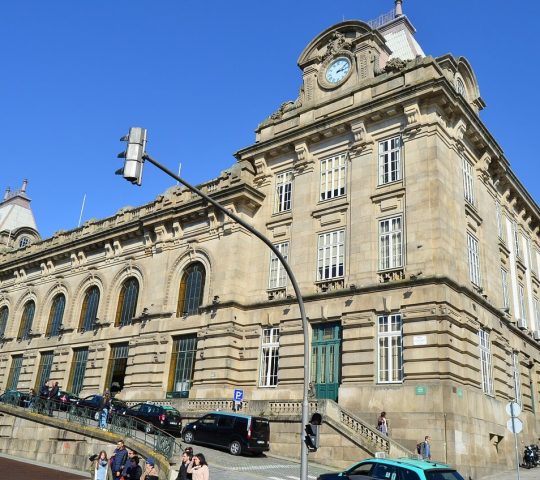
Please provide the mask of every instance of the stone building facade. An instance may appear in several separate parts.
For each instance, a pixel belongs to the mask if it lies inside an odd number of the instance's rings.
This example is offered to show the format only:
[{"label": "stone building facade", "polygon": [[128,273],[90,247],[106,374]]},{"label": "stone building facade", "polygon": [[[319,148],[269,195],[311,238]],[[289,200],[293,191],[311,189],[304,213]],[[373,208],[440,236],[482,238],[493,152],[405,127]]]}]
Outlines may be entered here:
[{"label": "stone building facade", "polygon": [[[514,440],[506,428],[505,404],[514,399],[523,406],[524,443],[538,439],[540,429],[539,291],[540,287],[540,209],[511,170],[508,160],[478,115],[484,106],[472,67],[465,58],[446,55],[436,58],[425,56],[414,37],[414,27],[399,10],[377,22],[345,21],[322,32],[304,50],[298,60],[303,79],[299,98],[284,104],[257,127],[255,144],[236,152],[236,164],[200,188],[267,235],[289,261],[302,291],[310,324],[312,397],[332,399],[370,422],[382,409],[388,413],[392,437],[411,447],[427,433],[434,437],[434,457],[479,469],[512,466]],[[173,187],[146,206],[123,209],[111,218],[90,221],[78,228],[0,255],[0,385],[4,388],[35,388],[47,377],[82,395],[110,388],[126,400],[186,397],[204,399],[231,398],[234,388],[244,388],[246,400],[299,400],[302,395],[303,340],[299,310],[283,269],[264,244],[185,189]]]}]

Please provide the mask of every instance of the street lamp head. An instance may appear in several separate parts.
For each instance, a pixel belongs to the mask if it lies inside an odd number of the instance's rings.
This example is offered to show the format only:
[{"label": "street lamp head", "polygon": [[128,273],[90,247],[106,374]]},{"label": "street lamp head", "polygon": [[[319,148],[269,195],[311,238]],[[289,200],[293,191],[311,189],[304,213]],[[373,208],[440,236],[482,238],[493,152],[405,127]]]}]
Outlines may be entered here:
[{"label": "street lamp head", "polygon": [[147,131],[145,128],[137,127],[131,127],[128,135],[121,137],[121,141],[127,141],[127,145],[126,150],[118,154],[118,158],[123,158],[125,159],[123,168],[117,170],[115,173],[121,175],[127,180],[134,184],[141,185],[142,181],[142,174],[147,138]]}]

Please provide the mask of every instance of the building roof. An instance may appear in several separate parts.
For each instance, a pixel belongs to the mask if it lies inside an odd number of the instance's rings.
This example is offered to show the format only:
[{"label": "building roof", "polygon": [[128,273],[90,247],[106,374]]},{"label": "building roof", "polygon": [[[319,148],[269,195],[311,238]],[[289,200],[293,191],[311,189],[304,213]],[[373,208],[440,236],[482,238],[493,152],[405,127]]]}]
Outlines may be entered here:
[{"label": "building roof", "polygon": [[37,232],[37,228],[33,213],[30,204],[31,201],[26,194],[27,180],[24,180],[20,190],[12,192],[8,186],[3,199],[0,203],[0,231],[15,232],[22,228],[29,228]]}]

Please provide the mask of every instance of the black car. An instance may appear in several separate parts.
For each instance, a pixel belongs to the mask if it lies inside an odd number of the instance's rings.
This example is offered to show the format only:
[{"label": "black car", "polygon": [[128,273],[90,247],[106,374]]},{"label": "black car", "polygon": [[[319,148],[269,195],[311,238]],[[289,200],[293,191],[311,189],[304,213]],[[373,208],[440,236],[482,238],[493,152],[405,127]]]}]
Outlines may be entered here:
[{"label": "black car", "polygon": [[23,407],[25,408],[29,406],[30,400],[30,393],[17,390],[6,390],[0,397],[0,402]]},{"label": "black car", "polygon": [[[94,394],[78,400],[76,403],[76,406],[81,408],[79,410],[80,414],[87,416],[90,418],[94,418],[96,421],[99,420],[99,409],[104,395]],[[126,410],[128,407],[127,403],[117,398],[112,398],[111,401],[112,409],[112,413],[122,412]]]},{"label": "black car", "polygon": [[239,455],[243,452],[248,452],[256,454],[261,454],[269,449],[270,425],[268,418],[222,412],[214,412],[206,415],[194,422],[186,424],[182,432],[182,437],[186,443],[197,443],[226,448],[233,455]]},{"label": "black car", "polygon": [[59,390],[55,398],[50,399],[54,401],[53,407],[55,410],[68,411],[72,405],[76,404],[79,399],[79,397],[73,393],[62,390]]},{"label": "black car", "polygon": [[150,403],[140,403],[127,408],[121,412],[124,415],[134,417],[142,421],[148,423],[141,425],[148,434],[154,430],[153,426],[165,431],[175,436],[180,436],[182,427],[182,420],[180,412],[171,406],[163,405],[157,405]]}]

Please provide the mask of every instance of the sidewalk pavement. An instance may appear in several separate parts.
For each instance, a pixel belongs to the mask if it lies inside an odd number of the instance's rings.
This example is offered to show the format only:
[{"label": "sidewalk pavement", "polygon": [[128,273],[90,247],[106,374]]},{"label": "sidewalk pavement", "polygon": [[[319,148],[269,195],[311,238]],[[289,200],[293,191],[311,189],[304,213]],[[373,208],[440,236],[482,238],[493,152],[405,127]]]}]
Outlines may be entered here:
[{"label": "sidewalk pavement", "polygon": [[[500,473],[483,477],[479,480],[518,480],[517,472],[515,469],[513,470]],[[520,480],[538,480],[540,477],[540,466],[532,469],[519,468],[519,476]]]}]

